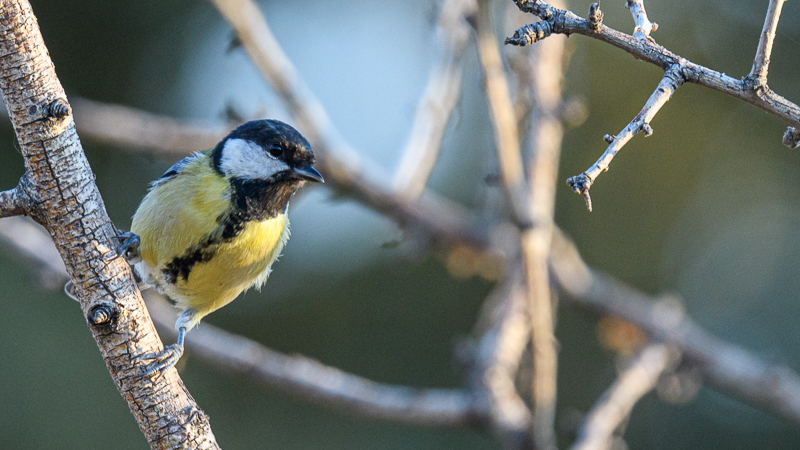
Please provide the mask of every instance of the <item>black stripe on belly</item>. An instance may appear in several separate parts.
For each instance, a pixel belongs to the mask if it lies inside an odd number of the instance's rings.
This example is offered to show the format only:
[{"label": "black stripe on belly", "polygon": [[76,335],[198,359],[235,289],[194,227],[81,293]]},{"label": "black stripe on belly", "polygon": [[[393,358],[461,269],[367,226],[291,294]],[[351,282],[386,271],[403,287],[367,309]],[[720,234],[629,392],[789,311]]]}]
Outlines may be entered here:
[{"label": "black stripe on belly", "polygon": [[208,237],[200,244],[196,244],[190,247],[182,256],[176,257],[166,265],[166,267],[161,271],[168,284],[176,284],[179,278],[187,280],[192,269],[196,264],[210,261],[216,252],[216,246],[223,240],[219,238]]},{"label": "black stripe on belly", "polygon": [[207,262],[214,258],[218,245],[233,240],[242,232],[246,223],[250,221],[263,221],[277,216],[286,211],[289,199],[299,185],[299,180],[285,173],[280,173],[268,180],[245,180],[233,177],[230,181],[232,192],[231,201],[233,209],[217,218],[218,227],[198,244],[194,244],[181,255],[171,260],[162,271],[165,281],[170,284],[176,284],[180,279],[187,280],[191,271],[196,264]]}]

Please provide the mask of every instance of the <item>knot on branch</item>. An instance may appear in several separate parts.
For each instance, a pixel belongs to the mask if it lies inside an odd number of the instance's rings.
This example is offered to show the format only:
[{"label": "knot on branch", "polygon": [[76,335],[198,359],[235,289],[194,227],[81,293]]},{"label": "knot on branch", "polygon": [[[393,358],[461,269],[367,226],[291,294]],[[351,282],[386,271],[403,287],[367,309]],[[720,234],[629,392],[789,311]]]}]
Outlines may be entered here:
[{"label": "knot on branch", "polygon": [[112,332],[116,325],[119,312],[115,305],[108,303],[101,303],[91,308],[86,318],[92,328],[103,334],[108,334]]},{"label": "knot on branch", "polygon": [[571,188],[575,193],[581,194],[584,198],[586,203],[587,208],[591,213],[592,209],[592,204],[590,195],[589,190],[592,184],[592,179],[585,173],[583,173],[569,178],[565,181]]},{"label": "knot on branch", "polygon": [[590,28],[595,31],[599,30],[602,25],[604,15],[600,8],[598,3],[591,3],[589,10],[589,20]]},{"label": "knot on branch", "polygon": [[520,46],[530,45],[551,35],[553,31],[553,27],[550,21],[542,21],[520,27],[514,34],[513,37],[504,39],[506,45],[510,44]]},{"label": "knot on branch", "polygon": [[55,118],[59,119],[68,116],[71,112],[71,108],[69,104],[66,99],[61,98],[57,98],[42,108],[42,112],[45,117],[51,118]]},{"label": "knot on branch", "polygon": [[794,149],[800,146],[800,132],[796,128],[792,127],[788,127],[784,135],[782,140],[783,144],[790,148],[790,149]]},{"label": "knot on branch", "polygon": [[646,137],[647,137],[651,136],[654,132],[654,131],[651,125],[647,123],[643,123],[641,126],[641,130],[645,136]]},{"label": "knot on branch", "polygon": [[613,143],[616,139],[616,137],[612,135],[608,134],[605,134],[603,138],[605,142],[609,144]]}]

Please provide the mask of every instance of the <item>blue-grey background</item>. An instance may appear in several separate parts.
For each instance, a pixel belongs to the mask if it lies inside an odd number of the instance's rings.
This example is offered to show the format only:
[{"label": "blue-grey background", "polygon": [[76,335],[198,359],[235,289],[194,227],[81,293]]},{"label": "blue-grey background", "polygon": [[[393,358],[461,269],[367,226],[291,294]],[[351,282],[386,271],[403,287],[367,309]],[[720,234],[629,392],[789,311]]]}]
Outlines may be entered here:
[{"label": "blue-grey background", "polygon": [[[633,138],[592,189],[596,212],[587,213],[580,198],[560,184],[556,220],[573,237],[589,263],[649,293],[680,293],[690,313],[704,328],[800,371],[798,336],[800,223],[800,155],[779,143],[785,124],[754,107],[697,86],[682,87],[653,121],[654,136]],[[325,188],[314,187],[291,206],[292,238],[264,291],[250,293],[205,320],[285,352],[300,353],[378,381],[430,387],[457,387],[465,383],[452,351],[457,340],[468,335],[491,283],[483,279],[454,279],[436,256],[422,252],[390,221],[350,201],[334,198]],[[289,120],[285,111],[241,51],[226,52],[233,33],[208,2],[146,0],[134,2],[32,0],[58,74],[68,93],[184,118],[222,120],[225,108]],[[396,167],[433,59],[433,28],[439,2],[431,0],[396,2],[267,0],[261,5],[279,41],[348,141],[391,173]],[[0,248],[0,449],[142,449],[148,446],[112,383],[77,306],[61,293],[39,290],[27,264],[5,248]],[[188,355],[181,374],[193,395],[210,416],[214,431],[223,448],[340,449],[498,449],[487,432],[420,429],[355,418],[302,403],[207,366]],[[609,46],[577,35],[568,39],[573,56],[565,84],[566,95],[584,97],[590,113],[588,120],[565,136],[560,179],[582,172],[602,153],[604,133],[616,134],[637,113],[659,80],[661,71]],[[798,448],[800,433],[791,426],[704,387],[692,404],[666,405],[650,394],[636,408],[625,436],[632,448]],[[676,0],[647,3],[650,18],[658,23],[657,42],[693,61],[741,78],[750,68],[768,1]],[[437,191],[479,210],[491,194],[482,179],[494,167],[492,140],[474,48],[468,50],[464,95],[430,185]],[[575,411],[586,411],[614,378],[613,356],[596,342],[595,318],[566,307],[559,312],[558,335],[561,342],[559,408],[561,421]],[[83,140],[111,217],[125,228],[148,184],[174,162],[129,154]],[[786,2],[768,77],[772,88],[793,101],[800,101],[800,4]],[[10,125],[0,126],[0,189],[13,187],[23,170]],[[633,24],[622,0],[603,2],[606,24],[630,33]],[[585,14],[590,1],[571,1],[576,13]],[[398,240],[400,247],[383,249],[382,244]],[[569,445],[569,435],[561,433],[561,446]]]}]

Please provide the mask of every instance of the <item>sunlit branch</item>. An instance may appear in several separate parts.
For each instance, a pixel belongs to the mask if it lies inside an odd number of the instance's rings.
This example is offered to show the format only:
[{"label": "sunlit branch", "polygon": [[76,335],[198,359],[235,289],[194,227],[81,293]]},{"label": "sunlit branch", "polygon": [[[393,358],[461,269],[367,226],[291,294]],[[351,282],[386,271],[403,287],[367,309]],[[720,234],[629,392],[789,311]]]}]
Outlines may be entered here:
[{"label": "sunlit branch", "polygon": [[747,78],[751,80],[755,86],[766,86],[768,69],[769,64],[777,27],[783,4],[786,0],[770,0],[763,28],[760,37],[752,68]]},{"label": "sunlit branch", "polygon": [[528,210],[527,189],[514,110],[510,97],[508,84],[492,23],[489,0],[480,0],[478,16],[475,21],[477,34],[478,54],[483,71],[486,95],[489,106],[490,117],[493,127],[500,172],[515,219],[518,223],[526,224],[530,222],[530,214]]},{"label": "sunlit branch", "polygon": [[506,43],[525,46],[554,34],[580,34],[606,42],[631,54],[636,58],[658,66],[665,70],[672,66],[679,67],[685,81],[710,88],[747,102],[783,120],[796,129],[800,129],[800,107],[777,94],[765,86],[755,91],[748,80],[740,80],[689,61],[659,45],[651,39],[642,39],[615,30],[604,25],[594,28],[589,20],[584,19],[570,11],[553,7],[537,0],[513,0],[522,11],[537,15],[542,21],[519,28],[511,38],[506,39]]},{"label": "sunlit branch", "polygon": [[650,136],[653,132],[650,122],[671,97],[677,88],[683,84],[684,80],[678,66],[671,66],[667,71],[656,89],[651,95],[640,112],[617,136],[606,136],[609,145],[601,157],[586,171],[579,175],[571,177],[567,180],[567,184],[576,192],[584,196],[588,210],[592,211],[592,204],[589,189],[599,174],[608,170],[610,162],[614,157],[634,135],[643,132],[645,136]]},{"label": "sunlit branch", "polygon": [[658,24],[649,21],[646,13],[643,0],[626,0],[626,6],[630,11],[633,17],[635,24],[635,30],[633,36],[641,38],[649,38],[650,33],[656,31]]}]

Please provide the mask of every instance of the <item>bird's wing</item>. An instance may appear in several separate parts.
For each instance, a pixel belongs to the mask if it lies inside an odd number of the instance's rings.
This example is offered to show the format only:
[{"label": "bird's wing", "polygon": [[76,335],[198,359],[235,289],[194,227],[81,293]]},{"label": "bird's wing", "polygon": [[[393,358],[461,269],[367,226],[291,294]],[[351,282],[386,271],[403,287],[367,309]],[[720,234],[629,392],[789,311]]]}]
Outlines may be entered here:
[{"label": "bird's wing", "polygon": [[180,174],[193,162],[200,158],[203,158],[208,151],[201,152],[197,152],[180,160],[174,164],[160,177],[152,182],[150,186],[154,187],[162,184],[165,182],[174,178]]}]

